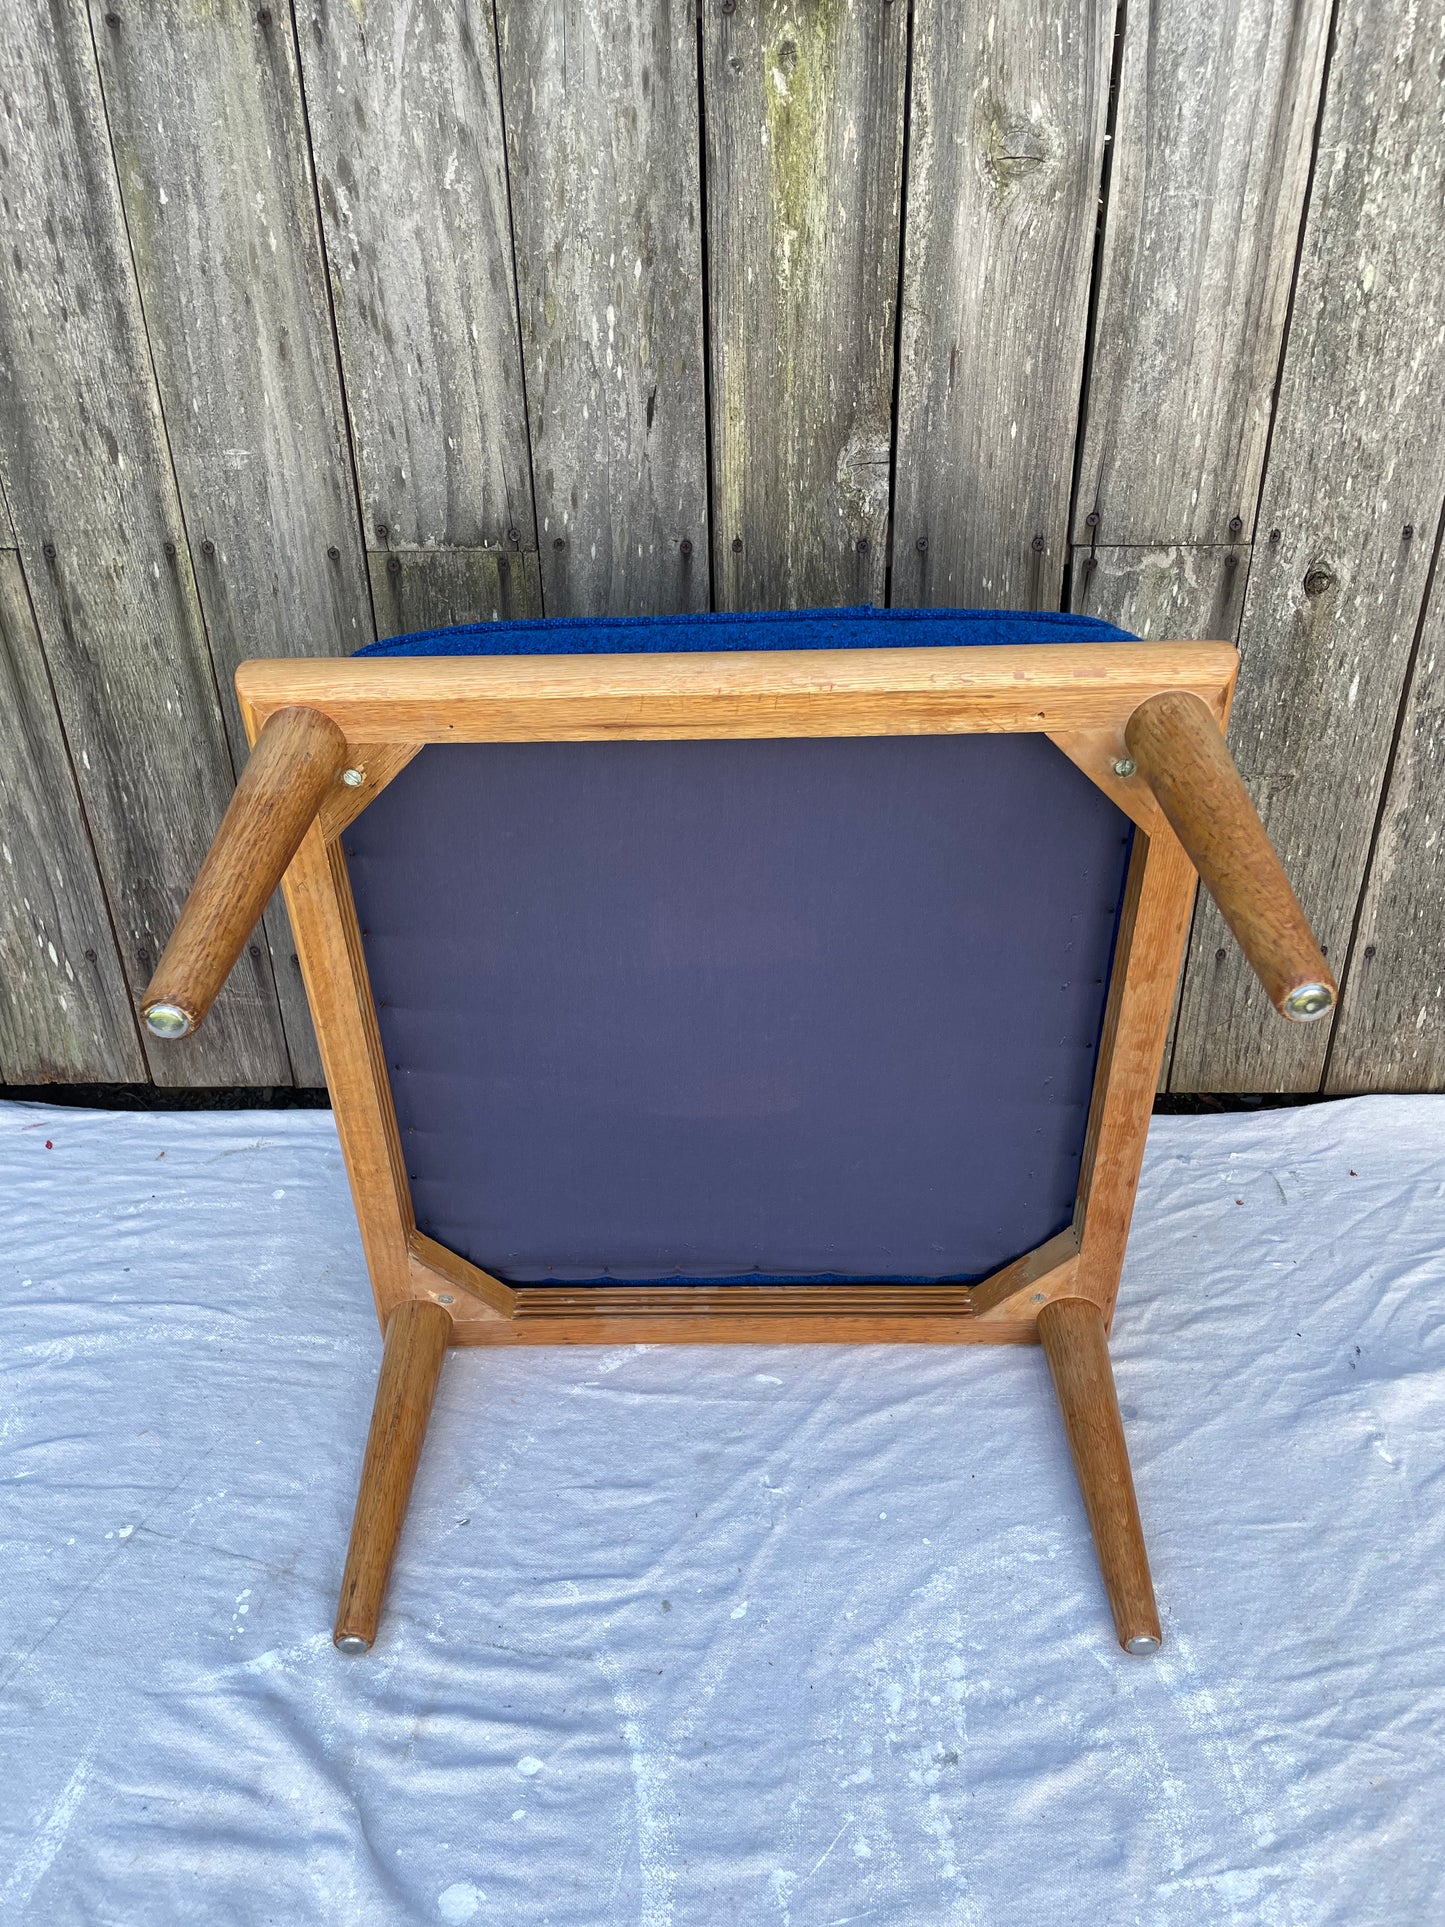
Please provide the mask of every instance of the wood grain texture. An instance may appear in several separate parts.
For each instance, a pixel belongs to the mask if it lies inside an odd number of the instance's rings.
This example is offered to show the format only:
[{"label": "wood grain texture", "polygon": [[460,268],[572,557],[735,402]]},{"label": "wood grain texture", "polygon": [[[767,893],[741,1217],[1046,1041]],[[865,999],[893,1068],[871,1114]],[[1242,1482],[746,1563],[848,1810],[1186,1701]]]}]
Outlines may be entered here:
[{"label": "wood grain texture", "polygon": [[1161,1630],[1109,1356],[1104,1319],[1098,1307],[1086,1298],[1062,1298],[1040,1308],[1037,1333],[1046,1356],[1121,1647],[1140,1656],[1156,1651],[1161,1643]]},{"label": "wood grain texture", "polygon": [[[89,834],[48,680],[18,555],[0,548],[0,1083],[31,1084],[51,1081],[144,1082],[147,1072]],[[0,529],[9,527],[0,502]]]},{"label": "wood grain texture", "polygon": [[1068,517],[1115,14],[1114,0],[1069,0],[1045,7],[1036,0],[918,0],[915,17],[897,434],[897,470],[892,589],[895,605],[1057,608],[1067,556]]},{"label": "wood grain texture", "polygon": [[1346,971],[1325,1089],[1340,1095],[1360,1091],[1438,1091],[1445,1087],[1445,769],[1445,585],[1437,565],[1386,799]]},{"label": "wood grain texture", "polygon": [[410,1257],[407,1240],[414,1227],[410,1192],[342,846],[326,840],[319,825],[313,825],[287,872],[283,886],[311,1008],[377,1310],[382,1327],[391,1309],[410,1294]]},{"label": "wood grain texture", "polygon": [[1098,617],[1144,639],[1167,638],[1236,641],[1242,615],[1251,555],[1247,542],[1226,546],[1076,547],[1073,554],[1069,605],[1074,612]]},{"label": "wood grain texture", "polygon": [[[403,743],[369,743],[353,741],[347,744],[346,775],[323,797],[316,819],[323,837],[333,841],[384,789],[410,762],[418,752],[419,745]],[[346,779],[353,775],[361,777],[359,784]]]},{"label": "wood grain texture", "polygon": [[272,714],[260,734],[162,957],[140,1003],[145,1020],[155,1030],[159,1011],[171,1022],[182,1014],[190,1031],[204,1020],[327,794],[338,785],[348,749],[344,735],[328,717],[314,710],[294,706]]},{"label": "wood grain texture", "polygon": [[447,0],[300,0],[296,15],[319,191],[368,535],[414,547],[535,547],[524,395],[508,215],[504,140],[491,7],[450,5]]},{"label": "wood grain texture", "polygon": [[701,35],[708,192],[712,422],[714,443],[713,591],[718,608],[818,606],[884,601],[907,21],[907,8],[847,0],[748,0],[731,12],[718,0],[703,0]]},{"label": "wood grain texture", "polygon": [[[23,34],[0,36],[0,98],[6,132],[0,147],[0,190],[6,210],[6,246],[0,250],[0,465],[41,637],[132,993],[147,980],[230,793],[232,770],[151,364],[108,138],[88,17],[78,5],[36,11]],[[147,1052],[152,1074],[165,1084],[286,1084],[291,1078],[270,963],[259,947],[243,961],[206,1031],[168,1051]]]},{"label": "wood grain texture", "polygon": [[668,613],[709,607],[706,410],[704,387],[696,10],[687,0],[498,0],[498,27],[505,100],[512,210],[543,586],[549,616]]},{"label": "wood grain texture", "polygon": [[[1242,541],[1226,546],[1175,546],[1159,548],[1076,547],[1073,556],[1070,605],[1075,611],[1104,619],[1144,639],[1163,636],[1236,641],[1242,616],[1251,554],[1249,545]],[[1180,983],[1175,992],[1175,1015],[1161,1059],[1159,1089],[1167,1091],[1174,1057]],[[1128,755],[1120,731],[1117,755]]]},{"label": "wood grain texture", "polygon": [[527,551],[394,549],[386,552],[371,550],[367,555],[378,636],[383,639],[462,624],[539,617],[543,614],[537,554]]},{"label": "wood grain texture", "polygon": [[1108,643],[1096,644],[618,655],[376,658],[306,661],[279,659],[243,664],[236,681],[251,726],[293,702],[330,714],[351,741],[429,741],[576,740],[879,735],[1120,727],[1142,699],[1162,688],[1192,689],[1213,705],[1222,705],[1238,667],[1232,646],[1210,643]]},{"label": "wood grain texture", "polygon": [[1153,836],[1136,835],[1125,891],[1085,1141],[1075,1219],[1081,1244],[1076,1293],[1097,1303],[1107,1321],[1112,1318],[1140,1174],[1151,1111],[1174,1006],[1174,995],[1194,897],[1195,873],[1172,831],[1165,827]]},{"label": "wood grain texture", "polygon": [[347,1652],[366,1651],[374,1640],[442,1366],[451,1334],[451,1321],[443,1308],[423,1300],[410,1300],[394,1308],[387,1321],[381,1365],[335,1623],[333,1641]]},{"label": "wood grain texture", "polygon": [[[457,1297],[454,1307],[453,1344],[487,1346],[657,1344],[883,1344],[887,1343],[963,1345],[1030,1344],[1036,1342],[1036,1305],[1025,1315],[991,1314],[987,1317],[915,1312],[891,1316],[882,1312],[822,1316],[815,1312],[790,1314],[708,1313],[662,1317],[643,1312],[525,1320],[508,1318],[475,1298]],[[418,1269],[417,1287],[422,1295],[433,1296],[443,1281]]]},{"label": "wood grain texture", "polygon": [[1147,783],[1272,1003],[1288,1020],[1317,1022],[1335,1005],[1337,986],[1230,756],[1217,721],[1206,703],[1188,692],[1164,691],[1145,700],[1129,719],[1124,736],[1140,780]]},{"label": "wood grain texture", "polygon": [[1074,539],[1088,540],[1087,515],[1098,514],[1098,539],[1113,545],[1223,544],[1252,530],[1305,192],[1331,11],[1330,0],[1232,0],[1229,5],[1199,6],[1192,0],[1158,0],[1126,10]]},{"label": "wood grain texture", "polygon": [[[1319,150],[1241,636],[1245,668],[1231,733],[1231,747],[1312,925],[1331,959],[1343,957],[1357,904],[1443,499],[1436,437],[1404,426],[1438,422],[1445,413],[1445,280],[1440,271],[1440,207],[1445,194],[1445,71],[1439,59],[1439,21],[1401,0],[1342,10],[1332,59]],[[1172,1079],[1174,1090],[1312,1090],[1321,1082],[1329,1026],[1279,1025],[1212,909],[1201,903],[1190,951]]]},{"label": "wood grain texture", "polygon": [[[215,661],[233,758],[244,761],[245,738],[231,682],[238,662],[253,654],[345,654],[373,639],[374,633],[316,212],[294,40],[284,10],[262,22],[250,0],[179,9],[164,0],[139,0],[119,14],[94,0],[91,17],[137,277],[212,657]],[[315,1086],[322,1075],[282,902],[277,898],[265,921],[296,1082]]]}]

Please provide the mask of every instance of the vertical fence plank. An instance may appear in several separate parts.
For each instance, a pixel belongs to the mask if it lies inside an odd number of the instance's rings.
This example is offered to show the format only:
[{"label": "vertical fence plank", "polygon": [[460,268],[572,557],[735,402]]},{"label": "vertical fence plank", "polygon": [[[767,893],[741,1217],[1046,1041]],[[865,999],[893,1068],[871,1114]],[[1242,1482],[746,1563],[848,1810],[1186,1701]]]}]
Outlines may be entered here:
[{"label": "vertical fence plank", "polygon": [[[294,43],[284,10],[259,17],[250,0],[221,0],[203,9],[177,9],[166,0],[131,0],[120,15],[93,0],[92,22],[135,265],[197,581],[235,761],[244,762],[247,747],[231,678],[246,657],[346,653],[372,639],[374,631],[316,217]],[[284,908],[278,895],[265,920],[296,1081],[311,1086],[324,1081]]]},{"label": "vertical fence plank", "polygon": [[498,16],[542,578],[549,615],[661,613],[708,608],[709,594],[695,0],[625,0],[600,11],[591,0],[500,0]]},{"label": "vertical fence plank", "polygon": [[[231,765],[150,362],[102,107],[95,53],[83,6],[35,11],[25,33],[0,37],[0,95],[7,124],[0,165],[8,231],[0,255],[0,462],[36,618],[70,745],[132,995],[138,995],[162,947],[231,791]],[[191,1084],[282,1084],[291,1078],[269,960],[258,947],[244,956],[206,1026],[194,1037],[146,1051],[157,1081]]]},{"label": "vertical fence plank", "polygon": [[[147,1073],[102,888],[51,693],[18,555],[13,549],[0,549],[0,1081],[7,1083],[144,1081]],[[2,504],[0,532],[7,532]]]},{"label": "vertical fence plank", "polygon": [[536,553],[423,551],[414,550],[386,555],[372,553],[369,560],[378,634],[384,638],[410,634],[428,629],[541,615],[541,595]]},{"label": "vertical fence plank", "polygon": [[1326,1085],[1332,1094],[1366,1090],[1427,1091],[1445,1089],[1445,589],[1438,566],[1352,951],[1346,969]]},{"label": "vertical fence plank", "polygon": [[1228,547],[1182,546],[1166,548],[1102,547],[1095,551],[1075,550],[1070,605],[1075,612],[1101,618],[1145,639],[1235,641],[1239,627],[1250,563],[1250,544],[1243,542]]},{"label": "vertical fence plank", "polygon": [[[1245,669],[1231,727],[1233,749],[1307,912],[1332,958],[1342,963],[1360,890],[1443,496],[1437,439],[1411,425],[1438,422],[1445,411],[1445,279],[1440,270],[1440,209],[1445,191],[1445,76],[1439,61],[1439,20],[1404,0],[1343,8],[1338,28],[1241,635]],[[1190,950],[1172,1082],[1174,1090],[1309,1090],[1318,1087],[1329,1039],[1329,1020],[1305,1027],[1280,1024],[1227,938],[1214,908],[1201,901]]]},{"label": "vertical fence plank", "polygon": [[1157,0],[1126,13],[1074,539],[1132,546],[1227,543],[1252,528],[1308,173],[1331,0],[1237,0],[1211,8],[1189,0]]},{"label": "vertical fence plank", "polygon": [[719,608],[882,603],[885,589],[895,302],[907,29],[906,7],[842,0],[746,0],[733,11],[720,0],[703,0],[702,31],[709,253],[714,471],[714,593]]},{"label": "vertical fence plank", "polygon": [[1068,0],[1054,7],[1023,0],[917,0],[905,232],[892,597],[895,604],[1058,608],[1067,553],[1068,521],[1115,12],[1114,0]]},{"label": "vertical fence plank", "polygon": [[505,148],[491,5],[459,7],[442,0],[299,1],[296,14],[316,170],[368,541],[381,550],[444,549],[473,557],[479,597],[486,595],[487,550],[536,547],[508,209]]}]

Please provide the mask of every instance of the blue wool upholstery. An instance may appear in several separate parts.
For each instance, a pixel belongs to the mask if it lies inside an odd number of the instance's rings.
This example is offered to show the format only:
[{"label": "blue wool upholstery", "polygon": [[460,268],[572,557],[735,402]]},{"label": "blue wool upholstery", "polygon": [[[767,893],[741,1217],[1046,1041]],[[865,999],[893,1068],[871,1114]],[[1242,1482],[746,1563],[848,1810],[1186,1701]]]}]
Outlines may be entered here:
[{"label": "blue wool upholstery", "polygon": [[[344,843],[420,1229],[513,1284],[937,1282],[979,1279],[1070,1222],[1131,836],[1128,819],[1042,736],[965,736],[811,740],[430,745],[347,830]],[[1128,640],[1111,624],[1069,615],[861,610],[477,624],[384,641],[361,655],[439,656],[932,646]]]},{"label": "blue wool upholstery", "polygon": [[752,613],[691,614],[660,617],[564,618],[469,624],[382,640],[357,652],[361,656],[433,656],[648,653],[1071,643],[1132,639],[1127,632],[1095,618],[1056,612],[854,608]]}]

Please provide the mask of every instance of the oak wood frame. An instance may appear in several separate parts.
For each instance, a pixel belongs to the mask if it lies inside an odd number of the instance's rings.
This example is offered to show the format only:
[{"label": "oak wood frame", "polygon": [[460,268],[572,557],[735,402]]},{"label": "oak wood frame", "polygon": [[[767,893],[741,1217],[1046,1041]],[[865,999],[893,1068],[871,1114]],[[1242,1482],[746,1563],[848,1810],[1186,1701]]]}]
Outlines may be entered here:
[{"label": "oak wood frame", "polygon": [[[1224,642],[1103,644],[660,655],[262,660],[242,664],[235,680],[250,741],[275,712],[298,704],[326,714],[346,736],[346,780],[331,791],[291,862],[283,882],[382,1328],[398,1304],[425,1299],[449,1310],[453,1343],[479,1345],[641,1342],[1036,1342],[1039,1307],[1057,1298],[1086,1298],[1110,1321],[1194,894],[1195,872],[1146,783],[1131,768],[1124,728],[1139,703],[1165,689],[1194,692],[1225,725],[1239,662]],[[1008,732],[1046,733],[1136,824],[1072,1227],[975,1286],[528,1287],[516,1291],[417,1231],[340,834],[426,743],[766,738]]]}]

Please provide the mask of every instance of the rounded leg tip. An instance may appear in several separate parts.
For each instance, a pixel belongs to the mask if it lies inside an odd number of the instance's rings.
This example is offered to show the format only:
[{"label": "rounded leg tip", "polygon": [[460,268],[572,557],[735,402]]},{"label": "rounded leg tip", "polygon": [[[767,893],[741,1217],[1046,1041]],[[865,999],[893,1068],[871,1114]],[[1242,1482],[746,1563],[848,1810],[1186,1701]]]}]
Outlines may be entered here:
[{"label": "rounded leg tip", "polygon": [[365,1655],[370,1649],[371,1642],[355,1634],[344,1634],[335,1636],[334,1645],[338,1651],[349,1656]]},{"label": "rounded leg tip", "polygon": [[1158,1652],[1161,1645],[1160,1637],[1150,1634],[1142,1634],[1133,1636],[1124,1642],[1125,1650],[1132,1655],[1141,1657],[1150,1656]]},{"label": "rounded leg tip", "polygon": [[143,1012],[144,1021],[149,1032],[160,1039],[176,1039],[188,1035],[193,1028],[192,1020],[187,1012],[178,1005],[161,1001],[148,1007]]}]

